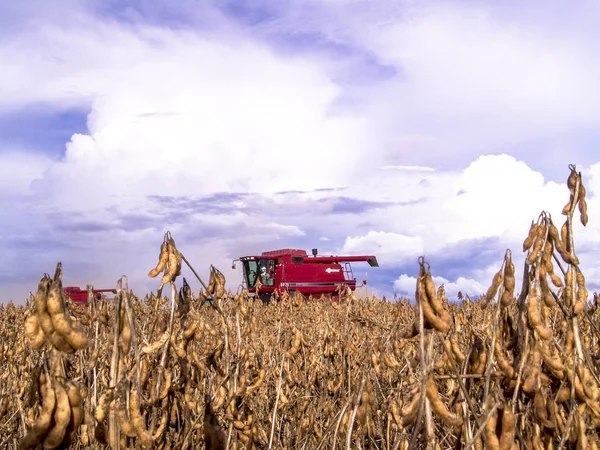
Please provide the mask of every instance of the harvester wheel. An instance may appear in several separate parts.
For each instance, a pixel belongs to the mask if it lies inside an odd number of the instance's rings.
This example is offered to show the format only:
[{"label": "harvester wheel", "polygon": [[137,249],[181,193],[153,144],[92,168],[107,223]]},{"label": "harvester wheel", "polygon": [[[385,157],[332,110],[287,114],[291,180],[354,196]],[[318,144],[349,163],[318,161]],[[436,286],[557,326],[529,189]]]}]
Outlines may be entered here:
[{"label": "harvester wheel", "polygon": [[258,295],[262,301],[264,305],[266,305],[270,304],[271,300],[271,293],[262,293]]}]

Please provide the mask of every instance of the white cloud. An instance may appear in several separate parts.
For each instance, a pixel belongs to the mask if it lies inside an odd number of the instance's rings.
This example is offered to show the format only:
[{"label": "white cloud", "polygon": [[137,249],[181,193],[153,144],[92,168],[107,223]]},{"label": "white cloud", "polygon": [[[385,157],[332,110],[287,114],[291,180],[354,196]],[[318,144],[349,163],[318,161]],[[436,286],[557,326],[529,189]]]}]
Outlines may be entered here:
[{"label": "white cloud", "polygon": [[387,170],[411,171],[424,172],[431,172],[436,170],[434,169],[429,167],[419,166],[409,166],[395,165],[393,166],[383,166],[382,169]]},{"label": "white cloud", "polygon": [[462,292],[463,296],[468,295],[472,297],[477,297],[486,293],[488,286],[484,285],[477,281],[472,279],[467,279],[463,277],[459,277],[455,282],[450,282],[440,277],[434,281],[438,287],[443,284],[446,294],[449,299],[456,299],[459,292]]},{"label": "white cloud", "polygon": [[[476,280],[459,277],[454,283],[442,277],[434,276],[432,278],[437,289],[443,284],[446,295],[450,301],[455,301],[459,292],[463,293],[463,296],[468,295],[473,298],[483,295],[487,291],[487,287]],[[394,289],[402,296],[414,299],[416,288],[416,278],[403,274],[394,283]]]},{"label": "white cloud", "polygon": [[[90,135],[74,135],[68,144],[65,161],[51,167],[44,178],[64,203],[78,204],[84,195],[95,198],[88,206],[104,207],[109,196],[127,196],[131,191],[136,194],[191,195],[222,191],[252,191],[266,194],[283,190],[341,186],[348,182],[363,157],[361,151],[365,138],[361,119],[329,116],[327,109],[340,90],[315,63],[297,58],[279,59],[264,46],[251,41],[230,43],[209,41],[188,33],[174,32],[145,27],[134,32],[112,25],[86,21],[65,29],[47,25],[19,40],[1,53],[14,76],[0,80],[15,87],[5,104],[39,101],[91,101],[92,111],[88,120]],[[82,188],[74,192],[70,186],[81,170],[94,174]],[[51,53],[61,60],[59,64],[47,58]],[[37,46],[38,40],[44,40],[44,47]],[[43,75],[46,81],[32,79]]]},{"label": "white cloud", "polygon": [[406,236],[401,234],[389,232],[371,230],[366,235],[362,236],[347,237],[345,242],[340,252],[342,254],[355,254],[368,255],[375,254],[380,264],[390,265],[392,266],[404,261],[416,259],[423,252],[423,246],[421,238]]},{"label": "white cloud", "polygon": [[[503,236],[509,239],[521,236],[524,229],[528,229],[530,218],[536,218],[541,210],[548,210],[554,215],[558,215],[568,194],[566,186],[551,182],[545,183],[543,175],[532,170],[523,163],[505,155],[497,156],[481,156],[467,168],[452,186],[455,195],[443,205],[442,215],[448,215],[458,221],[468,221],[468,226],[455,230],[456,239],[472,237]],[[470,216],[475,220],[469,220]]]},{"label": "white cloud", "polygon": [[600,75],[600,62],[592,43],[598,39],[597,29],[588,22],[597,12],[597,7],[589,3],[575,8],[557,3],[551,7],[546,2],[529,5],[528,11],[505,4],[403,2],[399,3],[357,1],[343,4],[331,2],[292,2],[294,6],[284,19],[269,23],[262,28],[265,33],[309,33],[322,34],[335,43],[361,49],[379,64],[393,67],[398,74],[387,81],[379,81],[367,87],[362,111],[367,111],[369,129],[374,137],[369,143],[373,161],[385,165],[423,165],[433,167],[462,167],[481,153],[496,154],[514,151],[514,146],[520,146],[521,155],[527,155],[533,161],[538,149],[532,145],[536,142],[563,139],[565,135],[592,132],[599,126],[600,100],[594,81]]},{"label": "white cloud", "polygon": [[9,152],[0,153],[0,183],[0,197],[5,196],[22,195],[31,193],[30,189],[32,181],[43,176],[45,170],[51,163],[51,159],[39,154],[22,151],[11,151]]},{"label": "white cloud", "polygon": [[410,237],[421,237],[424,251],[435,251],[445,245],[463,240],[497,236],[510,240],[519,239],[528,230],[530,222],[543,210],[549,211],[553,216],[558,218],[564,204],[568,199],[568,191],[565,184],[545,182],[543,175],[533,170],[511,156],[504,155],[492,156],[480,156],[461,172],[444,172],[413,176],[407,174],[400,178],[383,174],[372,179],[377,188],[364,189],[365,185],[354,189],[350,194],[365,198],[395,198],[406,203],[370,215],[370,221],[378,219],[378,223],[389,231],[406,234]]},{"label": "white cloud", "polygon": [[412,277],[402,273],[394,283],[394,289],[399,292],[403,296],[405,296],[409,298],[413,298],[416,290],[416,277]]}]

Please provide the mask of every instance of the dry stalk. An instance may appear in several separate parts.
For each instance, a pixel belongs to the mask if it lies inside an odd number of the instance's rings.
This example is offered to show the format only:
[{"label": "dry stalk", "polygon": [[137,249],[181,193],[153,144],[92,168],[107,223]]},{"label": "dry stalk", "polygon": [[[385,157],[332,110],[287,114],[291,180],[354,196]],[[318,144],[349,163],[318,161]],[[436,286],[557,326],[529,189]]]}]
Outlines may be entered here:
[{"label": "dry stalk", "polygon": [[496,403],[486,414],[483,420],[483,422],[478,428],[472,438],[465,446],[465,450],[469,450],[475,443],[478,437],[484,432],[485,426],[487,422],[492,415],[496,413],[496,412],[499,407],[499,403]]},{"label": "dry stalk", "polygon": [[[156,385],[155,392],[157,397],[159,396],[161,391],[164,371],[166,366],[170,342],[173,331],[175,314],[175,309],[177,292],[174,282],[171,282],[171,305],[167,339],[163,347],[161,358],[157,373]],[[153,405],[152,410],[152,416],[149,432],[153,434],[156,426],[157,416],[157,412],[156,405]]]},{"label": "dry stalk", "polygon": [[[123,296],[123,291],[121,282],[119,281],[117,285],[117,291],[116,306],[114,310],[113,324],[114,328],[113,337],[113,345],[110,369],[110,387],[115,388],[119,378],[119,368],[120,356],[119,339],[120,329],[119,325],[120,321],[120,311],[122,306]],[[109,415],[109,439],[108,443],[113,450],[119,450],[120,446],[120,441],[119,437],[120,429],[119,424],[116,418],[116,411],[111,408]]]},{"label": "dry stalk", "polygon": [[[498,291],[493,325],[491,342],[488,349],[487,362],[485,372],[485,383],[484,394],[483,409],[486,410],[488,403],[489,390],[491,375],[491,371],[494,359],[494,352],[497,334],[498,323],[500,319],[500,315],[502,308],[500,300],[503,292],[504,292],[504,288],[502,285]],[[501,269],[503,268],[505,263],[503,262]]]},{"label": "dry stalk", "polygon": [[282,384],[283,370],[285,359],[285,352],[282,356],[280,365],[279,370],[279,377],[277,383],[277,387],[275,401],[272,414],[271,423],[271,428],[268,447],[269,450],[272,449],[275,429],[277,416],[277,411],[281,393]]},{"label": "dry stalk", "polygon": [[346,450],[350,450],[352,442],[352,434],[354,423],[356,416],[360,403],[363,392],[365,381],[365,377],[363,374],[360,384],[359,388],[354,405],[350,418],[348,428],[346,439]]}]

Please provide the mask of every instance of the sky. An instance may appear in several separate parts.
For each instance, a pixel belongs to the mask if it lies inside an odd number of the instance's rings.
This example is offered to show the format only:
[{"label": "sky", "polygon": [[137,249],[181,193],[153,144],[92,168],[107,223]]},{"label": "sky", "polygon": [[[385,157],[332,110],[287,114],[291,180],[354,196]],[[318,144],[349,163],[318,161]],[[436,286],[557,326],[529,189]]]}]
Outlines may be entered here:
[{"label": "sky", "polygon": [[[146,276],[156,263],[164,232],[171,231],[178,248],[206,280],[212,263],[227,277],[227,288],[236,291],[241,283],[241,271],[230,269],[233,258],[279,248],[319,249],[320,254],[377,255],[381,267],[353,264],[358,281],[367,278],[368,294],[413,297],[419,255],[429,261],[436,284],[443,284],[451,301],[459,291],[474,297],[485,292],[509,248],[517,267],[523,267],[522,240],[541,211],[548,211],[559,225],[565,221],[560,211],[568,199],[568,164],[576,165],[588,190],[589,222],[585,228],[576,222],[576,246],[590,293],[600,288],[600,199],[600,91],[596,88],[600,73],[600,6],[599,2],[517,1],[255,0],[137,0],[0,2],[0,302],[23,303],[45,272],[52,273],[58,260],[64,265],[64,285],[111,287],[125,274],[133,291],[142,296],[158,287],[159,280]],[[182,273],[196,292],[201,287],[186,267]]]}]

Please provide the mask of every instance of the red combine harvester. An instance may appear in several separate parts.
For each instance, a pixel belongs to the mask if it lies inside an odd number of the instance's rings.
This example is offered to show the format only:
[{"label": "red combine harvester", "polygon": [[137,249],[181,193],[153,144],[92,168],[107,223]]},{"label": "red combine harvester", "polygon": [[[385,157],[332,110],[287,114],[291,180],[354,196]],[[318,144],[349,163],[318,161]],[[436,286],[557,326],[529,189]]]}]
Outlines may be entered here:
[{"label": "red combine harvester", "polygon": [[292,249],[282,249],[264,252],[259,256],[246,256],[233,261],[232,268],[236,268],[235,261],[240,261],[243,265],[243,285],[252,294],[256,295],[256,283],[259,278],[262,285],[259,289],[259,295],[263,302],[269,302],[272,294],[276,291],[280,296],[286,290],[290,293],[296,291],[306,296],[318,297],[322,295],[329,295],[336,297],[336,291],[343,285],[347,285],[353,292],[356,288],[356,280],[352,271],[351,262],[366,262],[372,267],[379,267],[376,256],[317,256],[317,249],[312,250],[313,257],[307,255],[306,250]]},{"label": "red combine harvester", "polygon": [[[66,295],[76,304],[81,305],[88,305],[88,293],[87,289],[83,290],[78,287],[64,287],[63,289]],[[97,299],[101,299],[103,293],[108,293],[117,294],[117,289],[93,289],[93,294]]]}]

